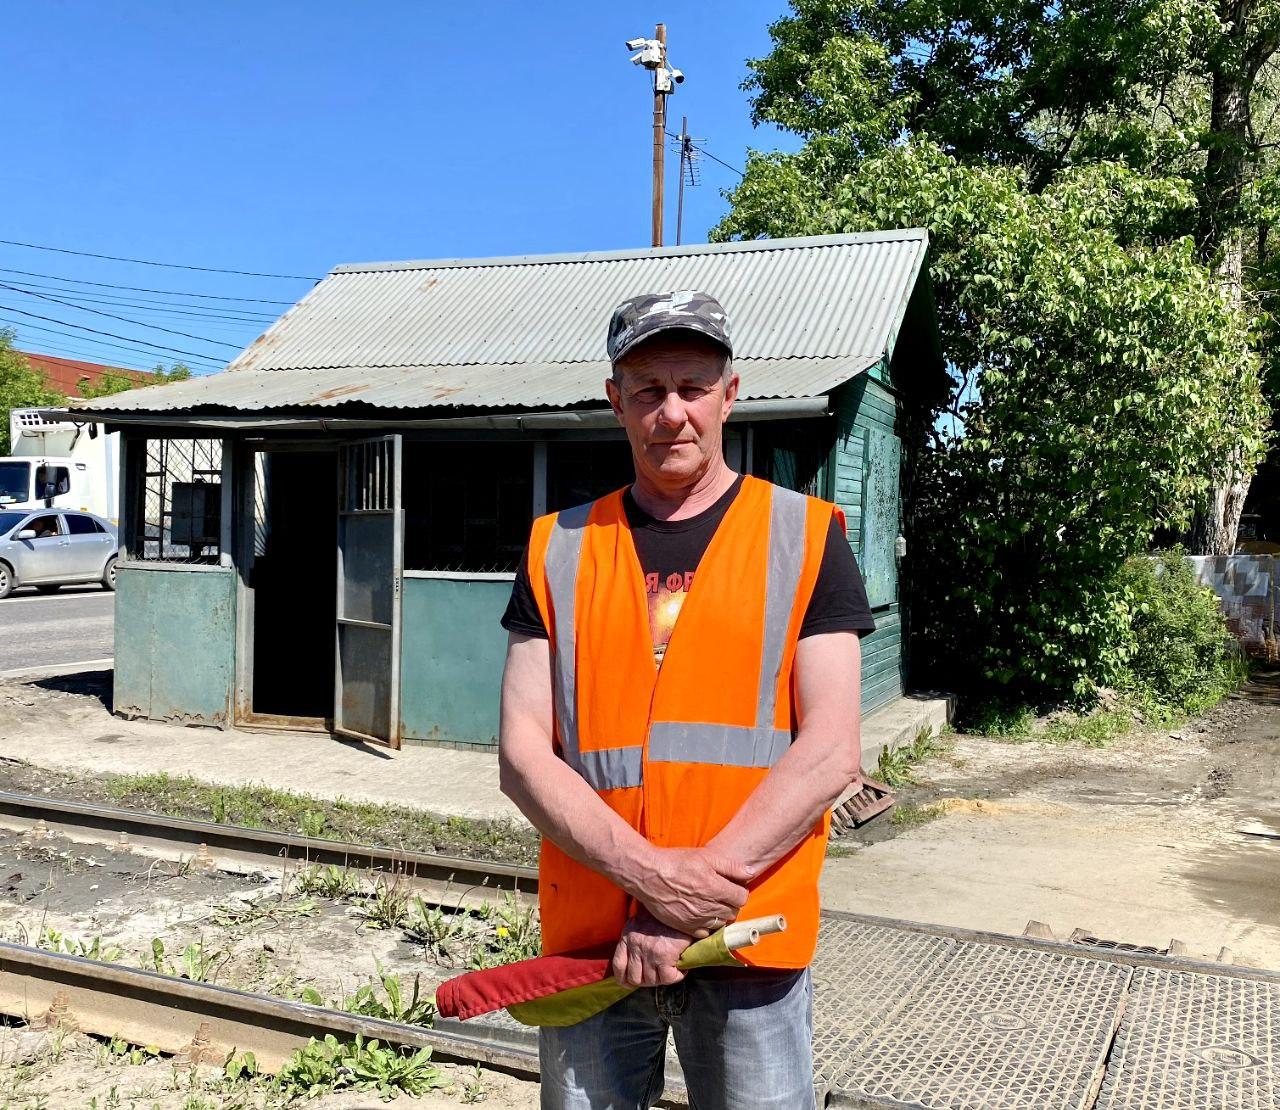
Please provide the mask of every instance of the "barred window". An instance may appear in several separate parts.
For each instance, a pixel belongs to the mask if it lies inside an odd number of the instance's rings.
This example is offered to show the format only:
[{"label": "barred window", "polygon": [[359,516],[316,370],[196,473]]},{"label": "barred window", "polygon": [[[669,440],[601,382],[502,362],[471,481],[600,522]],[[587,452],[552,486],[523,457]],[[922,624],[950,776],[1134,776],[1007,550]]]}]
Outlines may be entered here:
[{"label": "barred window", "polygon": [[137,506],[133,513],[133,532],[127,555],[134,560],[217,564],[220,551],[222,447],[221,439],[147,439],[130,445],[138,453],[133,489],[138,491]]},{"label": "barred window", "polygon": [[403,445],[402,502],[405,514],[404,569],[474,573],[514,571],[519,563],[532,522],[533,446],[527,443],[479,444],[408,442]]}]

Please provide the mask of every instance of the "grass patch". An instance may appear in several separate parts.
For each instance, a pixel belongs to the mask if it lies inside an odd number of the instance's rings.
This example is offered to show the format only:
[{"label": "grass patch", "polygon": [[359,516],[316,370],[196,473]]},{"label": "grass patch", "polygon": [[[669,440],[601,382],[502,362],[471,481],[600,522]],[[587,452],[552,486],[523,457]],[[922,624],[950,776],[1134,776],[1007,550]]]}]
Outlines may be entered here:
[{"label": "grass patch", "polygon": [[926,759],[942,753],[946,747],[929,727],[919,731],[911,744],[882,748],[878,759],[876,777],[890,787],[897,788],[916,783],[914,768]]},{"label": "grass patch", "polygon": [[321,829],[326,838],[532,865],[537,862],[538,836],[532,829],[511,821],[477,820],[456,817],[440,818],[410,807],[321,798],[262,786],[222,786],[205,783],[191,777],[160,773],[137,775],[107,775],[77,780],[80,794],[101,793],[101,799],[123,807],[153,811],[170,816],[206,820],[280,832],[312,834]]},{"label": "grass patch", "polygon": [[943,816],[945,811],[943,806],[935,804],[914,805],[910,804],[898,804],[893,810],[889,821],[893,827],[901,831],[905,831],[923,826]]},{"label": "grass patch", "polygon": [[998,702],[988,701],[980,704],[971,712],[963,715],[959,730],[966,734],[990,738],[1010,740],[1025,740],[1031,738],[1036,716],[1032,708],[1025,705],[1013,706]]},{"label": "grass patch", "polygon": [[1078,743],[1095,748],[1105,747],[1109,742],[1129,731],[1134,723],[1132,712],[1126,709],[1100,710],[1085,714],[1069,713],[1050,719],[1046,724],[1040,738],[1051,743],[1061,744]]},{"label": "grass patch", "polygon": [[1088,747],[1100,748],[1128,732],[1137,724],[1156,729],[1171,727],[1181,715],[1150,699],[1142,700],[1133,695],[1104,691],[1098,705],[1083,711],[1063,707],[1040,719],[1029,706],[1011,706],[990,702],[979,706],[964,718],[963,730],[966,734],[1011,743],[1041,742],[1055,744],[1081,744]]}]

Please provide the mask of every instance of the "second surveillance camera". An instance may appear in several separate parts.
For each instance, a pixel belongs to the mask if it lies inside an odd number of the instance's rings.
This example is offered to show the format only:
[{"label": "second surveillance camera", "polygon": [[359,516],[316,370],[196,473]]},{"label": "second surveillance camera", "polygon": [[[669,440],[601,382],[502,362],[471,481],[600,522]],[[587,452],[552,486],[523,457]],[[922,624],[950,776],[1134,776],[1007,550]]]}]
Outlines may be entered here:
[{"label": "second surveillance camera", "polygon": [[685,79],[685,76],[681,70],[672,68],[670,72],[671,79],[678,84],[683,83]]}]

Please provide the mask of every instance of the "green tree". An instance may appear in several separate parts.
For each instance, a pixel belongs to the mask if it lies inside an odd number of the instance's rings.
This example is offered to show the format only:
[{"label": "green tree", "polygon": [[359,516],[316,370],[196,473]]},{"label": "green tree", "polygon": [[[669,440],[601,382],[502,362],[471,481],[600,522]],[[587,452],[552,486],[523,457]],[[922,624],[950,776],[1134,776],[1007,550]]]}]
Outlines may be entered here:
[{"label": "green tree", "polygon": [[14,331],[0,328],[0,456],[8,455],[12,447],[9,434],[9,415],[11,409],[62,405],[66,400],[61,394],[50,388],[44,376],[30,367],[24,355],[14,348]]},{"label": "green tree", "polygon": [[181,363],[176,363],[169,369],[158,363],[148,378],[140,379],[125,372],[110,370],[95,382],[86,381],[81,384],[80,393],[83,398],[90,399],[104,397],[135,388],[164,384],[188,379],[192,376],[189,368]]},{"label": "green tree", "polygon": [[[753,155],[716,237],[751,237],[924,226],[932,232],[931,270],[953,390],[925,442],[917,444],[919,477],[909,519],[914,576],[913,619],[922,653],[951,685],[1046,700],[1085,693],[1119,675],[1131,646],[1129,589],[1116,575],[1127,556],[1146,551],[1157,528],[1185,528],[1231,459],[1250,472],[1261,452],[1266,415],[1250,340],[1251,320],[1194,237],[1200,198],[1195,180],[1137,167],[1130,159],[1042,160],[1030,133],[1049,119],[1046,108],[1019,108],[1027,94],[999,78],[1015,56],[989,51],[979,65],[963,43],[866,30],[867,16],[937,18],[939,9],[886,3],[875,5],[797,2],[795,16],[774,26],[775,52],[753,65],[756,118],[800,133],[806,142],[796,154]],[[944,67],[927,87],[912,81],[908,57],[953,57],[954,89],[943,89]],[[945,142],[916,130],[929,97]],[[1025,127],[999,122],[1023,110]]]},{"label": "green tree", "polygon": [[[935,4],[896,0],[794,0],[791,14],[771,27],[774,50],[751,64],[755,117],[801,134],[807,141],[803,166],[819,173],[818,192],[869,153],[910,136],[927,135],[959,163],[971,166],[1001,165],[1021,168],[1030,191],[1041,192],[1069,168],[1114,162],[1186,190],[1188,201],[1159,231],[1189,235],[1233,302],[1245,308],[1264,353],[1280,346],[1269,302],[1280,285],[1280,268],[1269,247],[1270,231],[1280,210],[1280,161],[1275,154],[1280,127],[1276,53],[1280,45],[1280,0],[947,0]],[[1192,543],[1209,554],[1231,552],[1252,471],[1252,459],[1230,449],[1212,464]],[[1251,389],[1251,366],[1243,367],[1241,389]]]}]

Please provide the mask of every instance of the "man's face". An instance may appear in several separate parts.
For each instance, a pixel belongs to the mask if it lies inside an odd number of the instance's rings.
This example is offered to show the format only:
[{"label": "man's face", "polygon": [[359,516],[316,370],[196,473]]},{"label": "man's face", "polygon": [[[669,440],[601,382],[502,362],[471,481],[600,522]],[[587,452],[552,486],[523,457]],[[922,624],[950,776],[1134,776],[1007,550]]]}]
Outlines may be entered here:
[{"label": "man's face", "polygon": [[738,375],[724,376],[725,352],[718,344],[694,334],[659,335],[631,351],[615,365],[615,379],[605,382],[609,400],[629,439],[638,472],[660,487],[676,488],[694,483],[722,454],[722,430],[738,393]]}]

